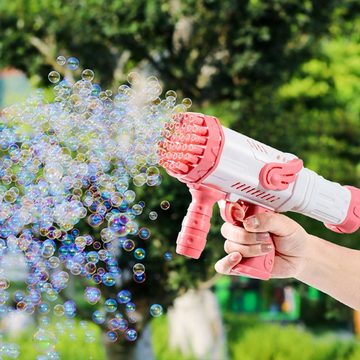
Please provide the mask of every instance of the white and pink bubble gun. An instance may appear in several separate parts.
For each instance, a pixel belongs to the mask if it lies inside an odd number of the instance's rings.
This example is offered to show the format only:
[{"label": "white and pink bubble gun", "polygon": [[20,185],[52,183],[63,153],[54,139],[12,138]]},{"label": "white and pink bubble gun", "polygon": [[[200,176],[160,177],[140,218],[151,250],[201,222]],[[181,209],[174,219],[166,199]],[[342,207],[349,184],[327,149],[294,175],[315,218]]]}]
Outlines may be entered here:
[{"label": "white and pink bubble gun", "polygon": [[[241,222],[236,222],[233,216],[235,210],[242,212],[244,218],[260,212],[268,211],[281,212],[294,211],[324,222],[325,226],[338,233],[352,233],[360,227],[360,189],[329,181],[303,166],[302,160],[289,153],[284,153],[260,142],[222,126],[217,118],[197,113],[184,113],[176,116],[173,122],[168,123],[164,131],[164,140],[159,145],[160,163],[170,175],[187,184],[192,195],[192,200],[182,224],[182,228],[178,236],[176,252],[195,259],[199,258],[205,246],[214,204],[218,201],[222,218],[226,221],[241,226]],[[263,256],[245,258],[232,269],[237,273],[250,277],[269,280],[273,266],[275,253],[273,251]]]}]

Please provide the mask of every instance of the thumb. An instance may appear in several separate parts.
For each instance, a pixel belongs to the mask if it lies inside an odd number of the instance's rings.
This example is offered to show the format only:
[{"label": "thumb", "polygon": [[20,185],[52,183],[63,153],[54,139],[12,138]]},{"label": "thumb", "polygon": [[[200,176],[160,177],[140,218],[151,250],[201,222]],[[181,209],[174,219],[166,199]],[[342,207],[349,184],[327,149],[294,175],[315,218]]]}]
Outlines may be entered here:
[{"label": "thumb", "polygon": [[232,269],[232,268],[240,262],[242,258],[241,254],[237,252],[233,252],[219,260],[215,265],[215,270],[219,273],[229,275]]},{"label": "thumb", "polygon": [[276,213],[270,212],[264,212],[249,217],[244,220],[243,224],[245,229],[250,232],[269,232],[279,236],[288,236],[295,232],[300,226],[293,220],[284,215]]}]

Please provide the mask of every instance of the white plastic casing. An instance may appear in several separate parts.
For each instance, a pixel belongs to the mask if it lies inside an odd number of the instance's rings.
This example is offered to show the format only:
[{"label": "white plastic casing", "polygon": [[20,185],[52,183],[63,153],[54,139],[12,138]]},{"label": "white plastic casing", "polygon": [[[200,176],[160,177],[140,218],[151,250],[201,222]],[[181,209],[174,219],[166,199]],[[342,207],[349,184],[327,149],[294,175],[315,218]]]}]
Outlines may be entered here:
[{"label": "white plastic casing", "polygon": [[298,212],[323,222],[333,224],[340,224],[345,220],[351,199],[351,194],[349,190],[337,183],[329,181],[305,167],[297,174],[296,179],[286,190],[276,191],[267,190],[262,187],[259,180],[259,172],[265,164],[272,162],[285,163],[297,157],[292,154],[282,152],[230,129],[223,127],[225,140],[223,150],[216,168],[202,183],[217,187],[228,194],[227,200],[233,202],[241,200],[250,202],[277,212],[284,212],[291,211]]}]

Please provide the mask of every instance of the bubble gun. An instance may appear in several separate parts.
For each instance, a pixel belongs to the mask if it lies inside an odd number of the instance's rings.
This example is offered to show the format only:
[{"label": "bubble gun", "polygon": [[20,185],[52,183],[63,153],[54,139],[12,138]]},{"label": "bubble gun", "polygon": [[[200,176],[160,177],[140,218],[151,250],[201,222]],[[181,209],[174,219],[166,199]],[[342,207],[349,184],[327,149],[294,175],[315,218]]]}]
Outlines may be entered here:
[{"label": "bubble gun", "polygon": [[[360,189],[349,186],[342,186],[338,183],[327,180],[313,171],[303,167],[303,161],[291,153],[285,153],[221,125],[218,119],[212,116],[189,112],[176,115],[173,121],[167,124],[164,130],[164,140],[159,143],[159,152],[160,163],[170,175],[187,184],[193,198],[182,224],[177,240],[176,253],[195,259],[199,258],[205,246],[214,204],[218,202],[223,220],[241,226],[242,222],[234,219],[234,210],[244,218],[255,214],[268,211],[277,212],[291,211],[300,213],[323,222],[327,228],[340,233],[352,233],[360,227]],[[231,270],[242,275],[265,280],[270,278],[275,254],[274,250],[264,256],[245,258]]]}]

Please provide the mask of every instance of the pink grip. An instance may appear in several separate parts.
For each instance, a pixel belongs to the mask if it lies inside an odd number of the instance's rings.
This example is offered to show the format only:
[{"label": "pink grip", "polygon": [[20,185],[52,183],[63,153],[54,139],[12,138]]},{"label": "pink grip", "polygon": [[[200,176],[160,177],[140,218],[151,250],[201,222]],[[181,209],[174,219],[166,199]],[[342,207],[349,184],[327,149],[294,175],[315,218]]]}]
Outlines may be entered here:
[{"label": "pink grip", "polygon": [[187,256],[195,259],[199,258],[205,246],[207,237],[210,227],[210,221],[214,204],[218,201],[225,198],[225,193],[213,188],[206,187],[201,185],[192,185],[188,184],[192,197],[192,201],[189,207],[186,215],[182,223],[182,227],[177,239],[176,253]]},{"label": "pink grip", "polygon": [[[249,277],[262,279],[263,280],[268,280],[271,276],[271,274],[274,262],[275,251],[273,246],[273,250],[265,255],[256,257],[247,258],[243,258],[240,263],[233,268],[232,272]],[[236,204],[228,202],[224,204],[220,204],[221,214],[224,220],[231,223],[235,225],[241,226],[241,222],[234,219],[232,212],[235,208]],[[253,205],[249,205],[246,211],[246,217],[259,213],[263,212],[270,211],[259,206]],[[272,237],[269,243],[273,244]],[[245,210],[244,215],[245,217]]]}]

